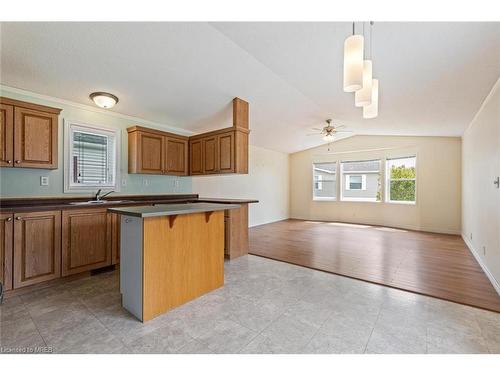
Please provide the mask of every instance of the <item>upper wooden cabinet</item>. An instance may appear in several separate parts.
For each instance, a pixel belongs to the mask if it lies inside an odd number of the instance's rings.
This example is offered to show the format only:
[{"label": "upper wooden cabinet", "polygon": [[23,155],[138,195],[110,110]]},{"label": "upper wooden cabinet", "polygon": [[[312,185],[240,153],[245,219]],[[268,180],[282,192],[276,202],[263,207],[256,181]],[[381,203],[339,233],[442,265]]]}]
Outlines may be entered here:
[{"label": "upper wooden cabinet", "polygon": [[40,282],[55,279],[61,276],[61,211],[44,211],[42,212],[34,212],[14,214],[14,239],[13,260],[14,268],[13,287],[16,288],[31,285]]},{"label": "upper wooden cabinet", "polygon": [[129,173],[154,174],[188,175],[188,138],[183,136],[151,129],[135,126],[127,129],[128,133],[128,144],[129,154],[128,159],[129,169]]},{"label": "upper wooden cabinet", "polygon": [[57,169],[58,165],[58,116],[61,110],[56,108],[48,107],[1,97],[0,102],[1,107],[0,112],[0,166],[7,167],[41,168],[46,169]]},{"label": "upper wooden cabinet", "polygon": [[113,217],[107,213],[107,208],[98,208],[95,209],[67,210],[62,212],[62,276],[65,276],[111,265],[112,261],[112,225]]},{"label": "upper wooden cabinet", "polygon": [[219,130],[196,135],[189,138],[174,134],[137,126],[127,129],[129,137],[129,173],[140,173],[178,175],[201,175],[235,173],[242,174],[248,173],[248,141],[249,107],[247,102],[238,98],[233,98],[233,126]]}]

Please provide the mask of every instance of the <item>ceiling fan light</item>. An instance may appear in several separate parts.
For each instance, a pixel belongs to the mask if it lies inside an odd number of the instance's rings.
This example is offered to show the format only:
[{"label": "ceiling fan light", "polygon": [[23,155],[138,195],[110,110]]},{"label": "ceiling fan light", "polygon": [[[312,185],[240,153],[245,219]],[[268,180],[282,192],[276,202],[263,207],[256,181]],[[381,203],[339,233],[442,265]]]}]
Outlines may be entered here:
[{"label": "ceiling fan light", "polygon": [[96,105],[102,108],[108,109],[113,107],[119,100],[117,99],[119,98],[114,95],[109,93],[103,92],[94,92],[89,95],[90,99],[92,99]]},{"label": "ceiling fan light", "polygon": [[345,92],[354,92],[362,88],[363,84],[363,65],[364,37],[361,35],[352,35],[345,40],[344,47],[344,71],[343,88]]},{"label": "ceiling fan light", "polygon": [[378,115],[378,100],[379,90],[378,79],[373,79],[372,82],[372,97],[371,104],[363,107],[363,118],[367,119],[376,118]]},{"label": "ceiling fan light", "polygon": [[372,60],[364,60],[363,71],[363,87],[359,90],[355,92],[355,107],[363,107],[371,104],[372,100]]},{"label": "ceiling fan light", "polygon": [[334,136],[332,134],[328,134],[324,136],[323,139],[324,141],[329,142],[335,141],[334,140]]}]

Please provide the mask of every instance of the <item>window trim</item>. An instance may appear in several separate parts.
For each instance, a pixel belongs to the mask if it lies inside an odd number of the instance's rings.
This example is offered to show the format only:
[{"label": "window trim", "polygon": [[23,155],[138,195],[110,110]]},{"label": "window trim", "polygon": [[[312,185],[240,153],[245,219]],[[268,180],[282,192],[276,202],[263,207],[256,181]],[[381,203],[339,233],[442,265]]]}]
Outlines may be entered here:
[{"label": "window trim", "polygon": [[[64,119],[64,167],[63,171],[64,177],[64,193],[71,192],[75,193],[82,192],[96,191],[98,189],[112,190],[119,193],[121,186],[121,131],[118,129],[100,125],[96,125]],[[73,148],[71,141],[71,133],[76,129],[92,131],[98,134],[108,135],[113,134],[115,141],[115,160],[114,164],[115,174],[115,181],[114,185],[88,185],[84,186],[80,185],[76,186],[71,182],[71,166],[72,164],[70,158],[72,154]]]},{"label": "window trim", "polygon": [[[338,173],[339,165],[337,160],[333,161],[320,161],[314,162],[314,160],[311,164],[311,168],[312,190],[312,200],[315,201],[338,201],[338,194],[337,196],[338,188]],[[315,188],[315,184],[316,182],[314,177],[315,175],[315,164],[335,164],[335,197],[316,197],[314,194]]]},{"label": "window trim", "polygon": [[[340,177],[341,181],[339,191],[340,197],[339,201],[341,202],[358,203],[356,202],[369,203],[383,203],[384,201],[383,196],[384,198],[383,191],[384,187],[385,186],[381,185],[381,199],[379,200],[371,198],[353,197],[345,197],[343,193],[344,189],[342,184],[344,175],[346,178],[346,184],[350,179],[350,175],[361,175],[365,178],[362,178],[362,190],[355,189],[353,190],[349,189],[347,183],[344,190],[349,191],[361,191],[366,190],[366,176],[373,174],[378,174],[381,182],[384,179],[382,178],[384,170],[383,170],[385,158],[381,157],[380,158],[366,159],[363,158],[359,159],[352,159],[340,160]],[[344,173],[343,167],[343,163],[358,162],[369,162],[372,161],[376,161],[380,162],[378,171],[348,171],[348,173]]]},{"label": "window trim", "polygon": [[[385,185],[384,187],[385,191],[384,197],[385,203],[393,204],[412,205],[417,205],[417,193],[418,167],[417,169],[418,158],[416,154],[412,154],[414,155],[386,157],[385,160],[385,177],[384,181]],[[415,201],[399,201],[390,199],[390,171],[388,167],[388,162],[392,160],[403,159],[407,159],[410,158],[415,158],[415,179],[397,179],[400,180],[415,180]]]}]

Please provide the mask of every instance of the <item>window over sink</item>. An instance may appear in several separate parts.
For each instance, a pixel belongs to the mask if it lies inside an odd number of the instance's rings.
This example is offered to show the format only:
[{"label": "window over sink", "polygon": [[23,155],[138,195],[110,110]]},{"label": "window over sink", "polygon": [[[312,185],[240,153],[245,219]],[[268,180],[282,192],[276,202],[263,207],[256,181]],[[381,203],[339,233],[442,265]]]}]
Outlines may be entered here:
[{"label": "window over sink", "polygon": [[120,185],[119,181],[120,163],[120,130],[70,121],[65,121],[64,134],[65,138],[64,147],[65,162],[64,177],[65,182],[64,191],[89,191],[99,189],[107,189],[119,191]]}]

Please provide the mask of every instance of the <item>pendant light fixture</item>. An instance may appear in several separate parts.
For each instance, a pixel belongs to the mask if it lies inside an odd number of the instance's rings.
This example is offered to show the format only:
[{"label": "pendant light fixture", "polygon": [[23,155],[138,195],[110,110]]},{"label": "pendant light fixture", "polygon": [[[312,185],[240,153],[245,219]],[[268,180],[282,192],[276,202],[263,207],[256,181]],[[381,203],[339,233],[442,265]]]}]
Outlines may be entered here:
[{"label": "pendant light fixture", "polygon": [[[368,119],[376,118],[378,115],[378,104],[379,88],[379,84],[378,79],[372,79],[371,98],[371,102],[369,105],[363,106],[363,118]],[[372,58],[372,34],[373,20],[370,24],[370,58]]]},{"label": "pendant light fixture", "polygon": [[379,88],[378,81],[377,79],[373,79],[372,84],[372,93],[371,104],[363,107],[363,118],[367,119],[376,118],[378,115],[378,94]]},{"label": "pendant light fixture", "polygon": [[364,37],[361,35],[355,35],[355,24],[353,21],[352,35],[347,38],[344,43],[344,73],[343,88],[345,92],[355,92],[363,87],[363,65]]},{"label": "pendant light fixture", "polygon": [[[372,71],[371,48],[371,32],[370,35],[370,51],[369,58],[364,57],[363,70],[363,87],[355,92],[355,106],[360,107],[366,106],[371,104],[372,90]],[[365,36],[365,27],[363,21],[363,36]]]}]

